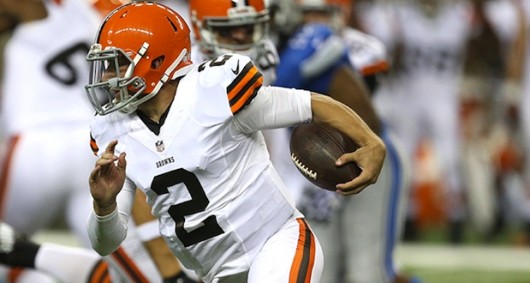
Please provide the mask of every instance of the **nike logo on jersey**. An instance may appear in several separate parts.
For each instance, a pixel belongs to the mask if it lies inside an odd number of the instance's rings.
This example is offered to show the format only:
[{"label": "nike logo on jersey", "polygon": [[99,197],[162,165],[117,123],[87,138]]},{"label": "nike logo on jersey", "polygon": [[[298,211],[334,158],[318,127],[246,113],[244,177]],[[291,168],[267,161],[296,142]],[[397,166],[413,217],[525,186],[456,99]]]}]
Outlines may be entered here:
[{"label": "nike logo on jersey", "polygon": [[239,67],[240,69],[239,65],[239,61],[238,59],[235,71],[234,69],[231,69],[234,74],[237,75],[239,72]]}]

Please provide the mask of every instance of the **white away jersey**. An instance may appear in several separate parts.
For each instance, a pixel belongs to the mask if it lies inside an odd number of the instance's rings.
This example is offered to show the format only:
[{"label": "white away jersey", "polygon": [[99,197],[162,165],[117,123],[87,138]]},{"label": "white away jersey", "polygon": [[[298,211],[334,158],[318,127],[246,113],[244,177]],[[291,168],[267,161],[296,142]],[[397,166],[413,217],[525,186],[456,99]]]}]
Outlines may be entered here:
[{"label": "white away jersey", "polygon": [[346,28],[342,31],[341,36],[345,43],[348,51],[349,57],[354,67],[366,76],[388,71],[389,65],[387,50],[382,41],[370,35],[352,28]]},{"label": "white away jersey", "polygon": [[[89,72],[89,65],[85,58],[100,23],[100,17],[96,10],[86,0],[66,0],[64,1],[44,1],[48,14],[47,18],[37,21],[20,25],[9,39],[4,49],[4,72],[1,109],[3,131],[8,135],[32,128],[78,122],[88,125],[94,113],[93,109],[87,99],[83,86],[88,82]],[[64,25],[66,17],[69,25]]]},{"label": "white away jersey", "polygon": [[[243,52],[237,53],[244,55],[249,56],[255,65],[256,65],[263,76],[263,85],[273,85],[276,79],[276,67],[279,63],[279,56],[276,47],[272,41],[268,39],[262,42],[259,47],[256,47],[257,50],[252,50],[252,54],[248,55]],[[200,63],[206,60],[211,59],[209,55],[201,50],[200,44],[193,44],[191,51],[191,58],[192,62],[196,63]]]},{"label": "white away jersey", "polygon": [[[261,90],[261,74],[247,57],[231,54],[198,65],[180,81],[177,92],[158,136],[150,131],[137,115],[128,115],[118,112],[96,117],[92,125],[92,135],[102,152],[110,141],[119,140],[115,153],[127,152],[127,179],[125,187],[118,197],[118,210],[128,215],[135,187],[142,189],[146,194],[154,215],[160,218],[160,232],[185,266],[194,270],[208,282],[215,276],[220,276],[219,271],[234,274],[247,270],[253,258],[267,239],[278,230],[293,213],[298,213],[279,176],[271,165],[262,134],[256,130],[249,130],[249,124],[243,121],[250,111],[242,111],[251,101],[259,104],[268,92]],[[283,90],[278,90],[285,97],[266,110],[269,115],[275,116],[282,104],[289,104],[291,121],[304,122],[311,118],[309,95],[286,95]],[[291,109],[304,109],[297,112]]]}]

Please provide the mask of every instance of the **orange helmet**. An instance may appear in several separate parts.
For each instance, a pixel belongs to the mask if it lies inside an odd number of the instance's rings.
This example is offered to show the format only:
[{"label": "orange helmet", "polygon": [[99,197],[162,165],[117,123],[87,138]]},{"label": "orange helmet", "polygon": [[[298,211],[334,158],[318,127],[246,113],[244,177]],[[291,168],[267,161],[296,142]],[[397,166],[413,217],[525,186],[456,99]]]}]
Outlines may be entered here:
[{"label": "orange helmet", "polygon": [[[268,32],[268,27],[269,13],[264,0],[189,0],[190,12],[190,17],[196,41],[200,44],[200,46],[215,55],[223,54],[229,52],[244,53],[260,47]],[[233,43],[232,44],[219,42],[217,37],[220,36],[229,29],[235,27],[246,27],[248,31],[252,33],[252,42],[239,44]],[[251,54],[245,54],[251,57]]]},{"label": "orange helmet", "polygon": [[190,32],[189,28],[181,16],[170,8],[158,3],[138,1],[123,5],[112,11],[104,20],[98,32],[97,37],[86,58],[93,65],[89,84],[85,87],[92,105],[101,116],[117,110],[127,113],[135,111],[138,105],[146,101],[156,95],[162,86],[170,80],[183,76],[190,70],[192,63],[190,59]]},{"label": "orange helmet", "polygon": [[128,0],[89,0],[93,6],[103,17],[107,16],[110,12],[121,5],[122,5],[128,2]]}]

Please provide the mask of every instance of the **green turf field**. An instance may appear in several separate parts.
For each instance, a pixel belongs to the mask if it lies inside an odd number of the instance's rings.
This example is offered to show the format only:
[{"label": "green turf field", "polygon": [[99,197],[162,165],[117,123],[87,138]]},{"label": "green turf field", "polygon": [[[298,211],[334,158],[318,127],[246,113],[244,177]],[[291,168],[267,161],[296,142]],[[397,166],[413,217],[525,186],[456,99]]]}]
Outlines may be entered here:
[{"label": "green turf field", "polygon": [[[421,279],[423,283],[530,283],[530,247],[519,247],[507,244],[486,245],[474,244],[467,244],[459,246],[452,246],[442,242],[430,241],[431,242],[405,243],[398,245],[395,255],[397,263],[400,269]],[[52,242],[75,246],[80,245],[68,231],[52,231],[40,232],[35,239],[39,242]]]},{"label": "green turf field", "polygon": [[413,274],[421,279],[423,283],[530,283],[530,248],[526,247],[500,246],[487,246],[469,245],[457,247],[453,247],[445,245],[419,244],[407,244],[398,247],[397,258],[402,270],[409,274]]},{"label": "green turf field", "polygon": [[525,272],[523,271],[487,271],[480,269],[479,270],[465,269],[427,268],[419,268],[411,267],[404,270],[410,274],[413,274],[422,279],[423,283],[530,283],[530,271]]}]

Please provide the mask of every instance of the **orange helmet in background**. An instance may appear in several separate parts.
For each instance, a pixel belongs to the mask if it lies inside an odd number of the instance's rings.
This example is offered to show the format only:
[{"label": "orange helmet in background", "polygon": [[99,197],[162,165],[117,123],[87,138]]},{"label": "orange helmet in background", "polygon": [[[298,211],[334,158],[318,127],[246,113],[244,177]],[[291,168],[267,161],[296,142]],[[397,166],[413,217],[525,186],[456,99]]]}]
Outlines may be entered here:
[{"label": "orange helmet in background", "polygon": [[92,5],[100,14],[103,17],[107,16],[111,11],[119,7],[120,6],[129,2],[128,0],[89,0],[89,1]]},{"label": "orange helmet in background", "polygon": [[190,29],[180,15],[168,7],[158,3],[141,1],[126,4],[116,9],[107,16],[100,27],[95,44],[93,44],[87,56],[87,60],[92,63],[92,70],[90,80],[86,88],[90,101],[98,113],[102,115],[118,110],[128,113],[135,111],[138,105],[146,101],[156,95],[162,86],[169,81],[185,75],[191,67],[190,52],[191,47],[190,36]]},{"label": "orange helmet in background", "polygon": [[[268,33],[269,12],[267,8],[264,0],[210,0],[206,1],[202,0],[189,0],[190,12],[190,17],[195,39],[201,47],[217,55],[229,52],[237,51],[238,53],[255,48],[264,40]],[[230,44],[222,43],[217,40],[218,33],[224,29],[234,28],[233,27],[247,26],[252,31],[252,42],[245,44]]]}]

